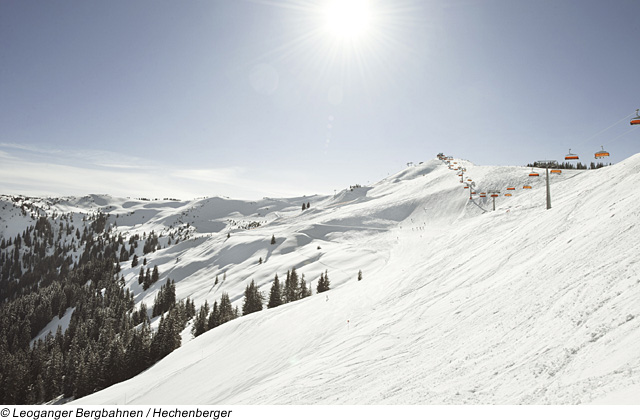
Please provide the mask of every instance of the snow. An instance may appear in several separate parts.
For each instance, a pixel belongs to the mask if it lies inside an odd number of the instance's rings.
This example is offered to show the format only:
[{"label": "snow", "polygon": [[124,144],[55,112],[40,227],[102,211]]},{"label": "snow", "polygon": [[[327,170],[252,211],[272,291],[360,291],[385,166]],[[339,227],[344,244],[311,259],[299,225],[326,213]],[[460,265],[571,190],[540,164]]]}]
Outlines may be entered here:
[{"label": "snow", "polygon": [[[613,166],[591,171],[565,171],[551,177],[552,209],[546,210],[543,170],[538,180],[528,176],[530,168],[478,166],[459,159],[480,191],[517,187],[512,196],[496,198],[496,211],[491,211],[491,198],[470,198],[455,172],[436,159],[403,170],[371,186],[345,190],[328,197],[305,197],[248,202],[218,198],[179,202],[148,202],[106,198],[91,205],[112,206],[120,231],[128,235],[145,231],[168,232],[188,222],[191,227],[189,238],[148,255],[148,266],[158,265],[162,279],[145,292],[137,283],[138,268],[123,263],[123,273],[137,300],[151,307],[155,295],[168,276],[176,281],[177,298],[191,297],[198,306],[227,292],[235,304],[241,305],[245,286],[253,279],[266,296],[276,273],[282,279],[292,266],[312,284],[313,297],[242,317],[193,339],[183,332],[183,346],[138,376],[74,402],[80,404],[415,404],[640,404],[640,254],[635,244],[640,232],[637,184],[640,180],[640,154]],[[327,269],[332,289],[325,294],[315,295],[316,281]],[[239,225],[260,221],[260,227],[242,230]],[[69,201],[80,212],[88,204]],[[310,201],[311,208],[301,212],[301,203]],[[357,281],[358,270],[363,272],[363,281]],[[213,285],[216,275],[223,284]]]},{"label": "snow", "polygon": [[67,308],[62,318],[60,318],[56,315],[39,333],[35,338],[31,340],[30,345],[33,346],[33,344],[39,340],[44,340],[48,334],[55,336],[59,325],[63,334],[66,331],[69,325],[72,315],[75,310],[75,306],[74,308]]}]

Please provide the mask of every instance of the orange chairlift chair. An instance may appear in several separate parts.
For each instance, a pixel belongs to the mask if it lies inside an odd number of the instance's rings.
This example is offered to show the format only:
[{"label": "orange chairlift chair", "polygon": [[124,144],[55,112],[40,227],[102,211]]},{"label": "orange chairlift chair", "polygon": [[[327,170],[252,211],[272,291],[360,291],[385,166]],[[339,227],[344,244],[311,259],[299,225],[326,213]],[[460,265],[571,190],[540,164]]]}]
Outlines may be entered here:
[{"label": "orange chairlift chair", "polygon": [[579,160],[579,156],[577,154],[571,153],[571,149],[569,149],[569,153],[566,155],[565,156],[565,160]]},{"label": "orange chairlift chair", "polygon": [[598,159],[604,158],[610,156],[609,152],[605,151],[603,147],[604,146],[601,146],[602,150],[595,153],[595,158]]}]

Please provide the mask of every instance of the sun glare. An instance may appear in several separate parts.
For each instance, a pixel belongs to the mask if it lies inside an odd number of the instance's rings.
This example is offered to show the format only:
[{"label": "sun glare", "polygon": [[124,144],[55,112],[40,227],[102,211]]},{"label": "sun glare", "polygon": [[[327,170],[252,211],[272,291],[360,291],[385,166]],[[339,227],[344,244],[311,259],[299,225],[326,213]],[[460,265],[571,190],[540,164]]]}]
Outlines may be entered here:
[{"label": "sun glare", "polygon": [[353,41],[365,37],[371,25],[372,16],[368,0],[332,0],[328,2],[325,11],[325,27],[328,33],[341,40],[346,40]]},{"label": "sun glare", "polygon": [[391,70],[396,66],[397,60],[387,60],[393,54],[408,57],[403,35],[412,22],[417,22],[419,7],[413,5],[416,0],[395,0],[391,1],[373,0],[253,0],[275,8],[281,17],[282,41],[274,42],[274,49],[264,54],[274,65],[271,70],[262,66],[252,74],[252,82],[257,90],[266,94],[284,92],[285,83],[281,83],[275,68],[289,66],[296,74],[309,75],[310,90],[328,89],[329,102],[333,104],[341,103],[349,85],[376,89],[380,77],[394,77]]}]

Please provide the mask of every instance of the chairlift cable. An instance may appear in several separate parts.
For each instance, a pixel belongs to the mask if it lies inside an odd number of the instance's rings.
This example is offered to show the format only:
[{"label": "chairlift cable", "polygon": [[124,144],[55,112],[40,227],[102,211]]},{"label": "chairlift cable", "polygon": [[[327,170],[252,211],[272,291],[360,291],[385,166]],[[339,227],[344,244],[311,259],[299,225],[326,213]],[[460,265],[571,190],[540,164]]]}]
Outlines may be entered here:
[{"label": "chairlift cable", "polygon": [[[631,116],[632,118],[634,114],[632,111],[632,113],[624,117],[605,128],[596,133],[587,139],[583,141],[577,144],[583,144],[587,143],[610,129],[623,122],[628,120]],[[606,142],[602,143],[602,145],[611,143],[613,141],[633,130],[633,128],[625,132],[618,136],[613,139]],[[569,155],[565,156],[565,160],[579,160],[577,155],[573,155],[569,151]],[[604,147],[603,150],[596,152],[596,158],[609,156],[608,152],[602,153],[604,151]],[[638,114],[638,110],[636,110],[636,114]],[[633,118],[631,123],[633,126]]]},{"label": "chairlift cable", "polygon": [[584,143],[588,142],[611,128],[627,120],[634,115],[634,111],[632,113],[628,115],[604,129],[595,134],[583,142]]},{"label": "chairlift cable", "polygon": [[608,141],[603,144],[604,145],[611,143],[616,140],[635,130],[639,128],[640,126],[635,126],[621,134],[614,138]]}]

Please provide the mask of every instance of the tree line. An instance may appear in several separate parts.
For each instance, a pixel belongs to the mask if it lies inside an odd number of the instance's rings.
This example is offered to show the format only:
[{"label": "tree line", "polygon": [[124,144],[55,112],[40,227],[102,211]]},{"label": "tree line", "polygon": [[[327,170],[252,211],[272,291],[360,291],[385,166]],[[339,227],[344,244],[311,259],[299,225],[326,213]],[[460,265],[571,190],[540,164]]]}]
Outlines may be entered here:
[{"label": "tree line", "polygon": [[[99,212],[83,218],[81,226],[73,226],[73,215],[63,215],[57,218],[41,216],[18,236],[0,239],[0,400],[0,404],[39,404],[61,396],[78,398],[134,376],[180,346],[180,333],[195,314],[195,306],[191,300],[176,302],[175,281],[168,279],[158,292],[152,310],[152,316],[160,316],[158,330],[154,333],[150,326],[149,311],[145,305],[135,308],[133,292],[126,288],[119,264],[133,255],[137,262],[138,241],[143,240],[142,253],[154,252],[159,247],[156,234],[131,236],[127,245],[121,235],[113,234],[108,215]],[[65,329],[60,325],[43,339],[34,339],[55,318],[69,320]],[[143,281],[147,287],[160,279],[155,265],[153,270],[147,267]]]},{"label": "tree line", "polygon": [[[271,286],[268,298],[261,292],[253,279],[246,287],[244,294],[244,301],[242,307],[242,316],[263,310],[267,300],[267,308],[273,308],[311,296],[313,292],[306,282],[304,275],[298,276],[296,269],[292,268],[286,275],[285,283],[281,283],[276,273]],[[216,300],[211,308],[206,300],[198,311],[192,327],[192,334],[196,337],[214,328],[240,316],[240,308],[232,306],[228,294],[223,293],[219,304]],[[328,271],[321,274],[316,290],[318,294],[330,290]]]},{"label": "tree line", "polygon": [[[611,164],[606,165],[602,162],[597,162],[599,163],[592,162],[588,165],[578,162],[574,165],[573,163],[567,162],[562,162],[553,166],[549,166],[550,168],[565,169],[569,170],[570,169],[584,170],[591,169],[598,169],[606,166],[610,166]],[[527,164],[526,166],[529,167],[545,168],[547,164],[545,163],[539,162],[535,161],[537,162]]]}]

